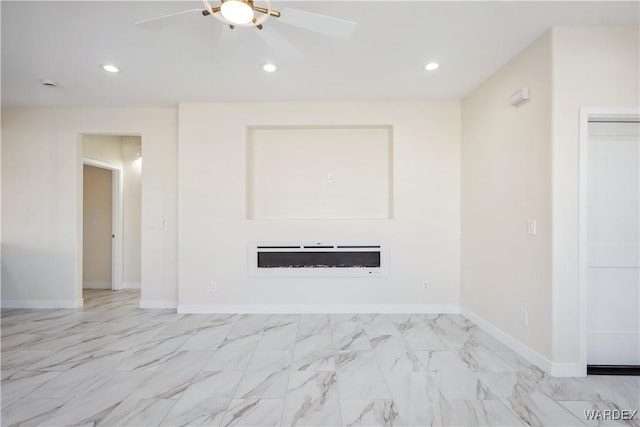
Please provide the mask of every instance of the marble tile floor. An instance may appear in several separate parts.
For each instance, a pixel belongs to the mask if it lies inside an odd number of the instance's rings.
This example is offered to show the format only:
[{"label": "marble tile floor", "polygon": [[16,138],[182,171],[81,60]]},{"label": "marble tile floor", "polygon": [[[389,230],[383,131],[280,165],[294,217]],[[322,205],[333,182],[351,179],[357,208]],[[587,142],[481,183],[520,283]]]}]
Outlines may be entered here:
[{"label": "marble tile floor", "polygon": [[520,426],[639,425],[639,416],[629,421],[587,421],[583,411],[593,409],[640,409],[640,378],[597,376],[557,379],[530,365],[462,316],[415,314],[269,314],[176,314],[174,310],[139,310],[139,291],[85,291],[85,307],[75,310],[3,310],[1,319],[2,365],[1,405],[2,426],[426,426]]}]

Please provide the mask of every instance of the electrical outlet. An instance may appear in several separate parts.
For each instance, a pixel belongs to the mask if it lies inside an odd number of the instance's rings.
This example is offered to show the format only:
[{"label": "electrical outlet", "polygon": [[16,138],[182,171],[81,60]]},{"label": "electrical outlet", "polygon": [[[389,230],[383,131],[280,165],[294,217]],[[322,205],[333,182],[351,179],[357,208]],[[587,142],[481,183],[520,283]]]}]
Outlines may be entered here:
[{"label": "electrical outlet", "polygon": [[423,285],[423,291],[427,292],[428,290],[429,292],[429,282],[424,282]]},{"label": "electrical outlet", "polygon": [[520,321],[524,326],[528,326],[529,324],[528,316],[528,312],[524,309],[521,309],[520,316]]},{"label": "electrical outlet", "polygon": [[210,292],[216,292],[217,288],[217,285],[215,281],[211,281],[210,284]]}]

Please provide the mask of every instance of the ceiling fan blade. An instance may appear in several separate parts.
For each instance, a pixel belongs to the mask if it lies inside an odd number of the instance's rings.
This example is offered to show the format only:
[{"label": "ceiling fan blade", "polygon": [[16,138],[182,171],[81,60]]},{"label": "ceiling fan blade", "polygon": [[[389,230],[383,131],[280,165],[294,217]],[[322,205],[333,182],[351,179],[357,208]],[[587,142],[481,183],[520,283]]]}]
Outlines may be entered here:
[{"label": "ceiling fan blade", "polygon": [[[190,9],[179,12],[160,16],[136,22],[135,25],[150,31],[158,31],[174,25],[178,25],[181,21],[180,19],[175,19],[179,17],[189,15],[195,13],[195,12],[202,13],[202,9]],[[173,17],[174,19],[168,19]]]},{"label": "ceiling fan blade", "polygon": [[324,15],[288,8],[280,9],[281,15],[278,20],[284,23],[302,28],[337,38],[344,39],[348,39],[355,30],[357,26],[356,22]]},{"label": "ceiling fan blade", "polygon": [[274,51],[275,54],[285,59],[293,60],[302,58],[303,56],[301,52],[296,47],[271,25],[264,27],[264,29],[256,31],[258,35],[270,49]]},{"label": "ceiling fan blade", "polygon": [[237,30],[233,30],[227,25],[221,25],[220,28],[213,52],[215,56],[221,59],[228,59],[233,57],[234,51],[231,47],[234,45],[234,39],[238,32]]}]

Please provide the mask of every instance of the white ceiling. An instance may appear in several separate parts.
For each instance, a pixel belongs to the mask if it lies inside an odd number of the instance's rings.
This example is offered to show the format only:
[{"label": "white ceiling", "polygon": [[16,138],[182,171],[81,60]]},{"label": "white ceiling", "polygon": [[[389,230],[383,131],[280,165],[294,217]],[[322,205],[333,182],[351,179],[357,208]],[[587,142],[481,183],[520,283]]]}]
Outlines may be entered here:
[{"label": "white ceiling", "polygon": [[[639,1],[541,2],[325,1],[274,2],[273,8],[288,7],[358,21],[358,28],[349,40],[340,40],[287,25],[273,17],[267,21],[261,35],[257,29],[239,28],[231,31],[214,18],[189,13],[172,19],[169,26],[159,31],[144,30],[134,25],[136,21],[202,6],[200,1],[100,1],[40,2],[3,0],[1,4],[2,32],[2,106],[83,106],[146,107],[175,105],[183,101],[347,100],[397,99],[459,100],[553,25],[639,25]],[[108,74],[99,67],[105,63],[114,63],[123,69],[120,74]],[[260,69],[264,62],[274,62],[280,69],[269,75]],[[423,70],[428,61],[438,61],[442,66],[432,74]],[[49,78],[58,84],[57,88],[45,87],[39,82]]]}]

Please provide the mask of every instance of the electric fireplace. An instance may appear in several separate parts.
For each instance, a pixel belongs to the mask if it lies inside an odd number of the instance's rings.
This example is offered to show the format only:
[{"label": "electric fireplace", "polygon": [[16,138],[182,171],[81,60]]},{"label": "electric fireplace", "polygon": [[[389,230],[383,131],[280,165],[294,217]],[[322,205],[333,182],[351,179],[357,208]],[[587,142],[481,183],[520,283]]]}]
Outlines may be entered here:
[{"label": "electric fireplace", "polygon": [[314,242],[309,243],[271,242],[269,243],[250,243],[249,248],[249,275],[255,277],[356,277],[385,275],[387,271],[387,253],[385,245],[379,243],[371,244],[336,243]]}]

